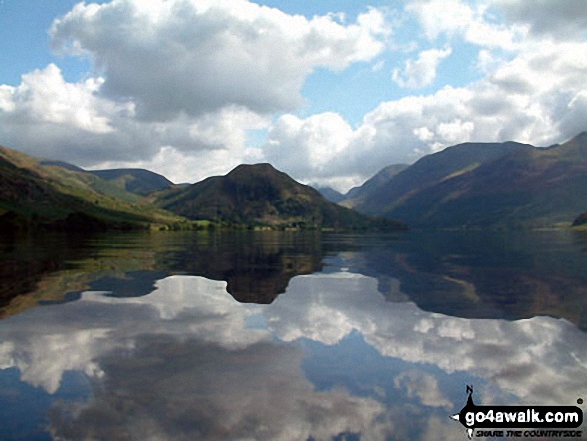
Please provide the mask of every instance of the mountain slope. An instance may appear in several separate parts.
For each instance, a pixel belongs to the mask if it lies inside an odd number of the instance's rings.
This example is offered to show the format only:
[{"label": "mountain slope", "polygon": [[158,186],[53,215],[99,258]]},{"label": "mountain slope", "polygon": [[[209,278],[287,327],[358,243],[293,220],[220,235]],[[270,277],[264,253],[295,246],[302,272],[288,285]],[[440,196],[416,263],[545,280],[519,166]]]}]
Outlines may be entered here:
[{"label": "mountain slope", "polygon": [[399,173],[410,166],[407,164],[394,164],[384,168],[360,186],[350,189],[344,196],[343,206],[354,207],[358,205],[367,197]]},{"label": "mountain slope", "polygon": [[491,161],[486,162],[473,169],[457,173],[423,189],[408,194],[402,199],[387,207],[383,214],[402,220],[416,226],[455,227],[529,227],[548,226],[560,223],[569,224],[587,205],[587,133],[583,133],[563,144],[547,148],[539,148],[528,146],[519,147]]},{"label": "mountain slope", "polygon": [[515,150],[529,146],[512,142],[504,143],[467,143],[449,147],[440,152],[425,156],[409,167],[366,194],[363,199],[353,207],[362,213],[374,215],[388,214],[397,206],[418,193],[443,181],[470,172],[484,163],[489,162]]},{"label": "mountain slope", "polygon": [[88,172],[103,179],[114,183],[126,191],[136,194],[144,196],[154,191],[158,191],[171,188],[174,184],[162,175],[143,169],[114,169],[110,170],[89,170]]},{"label": "mountain slope", "polygon": [[225,176],[212,177],[183,189],[174,189],[162,192],[156,196],[156,203],[161,207],[193,220],[213,220],[231,223],[274,227],[323,228],[348,229],[359,228],[400,228],[400,225],[392,221],[370,219],[352,210],[344,208],[326,200],[315,189],[297,182],[284,173],[277,170],[269,164],[240,165]]},{"label": "mountain slope", "polygon": [[29,229],[88,230],[100,230],[112,228],[145,228],[152,224],[168,224],[182,221],[179,217],[150,206],[147,200],[122,190],[115,185],[107,182],[93,175],[56,165],[44,165],[36,159],[24,154],[4,147],[0,147],[0,224],[8,230]]},{"label": "mountain slope", "polygon": [[330,187],[314,187],[322,196],[331,202],[335,203],[339,203],[340,202],[344,199],[344,195]]},{"label": "mountain slope", "polygon": [[40,164],[46,166],[53,166],[72,171],[93,175],[98,177],[105,181],[111,182],[111,188],[117,188],[136,195],[144,196],[154,191],[158,191],[172,187],[175,185],[165,177],[159,174],[143,169],[118,169],[96,170],[87,170],[66,162],[51,160],[41,160]]}]

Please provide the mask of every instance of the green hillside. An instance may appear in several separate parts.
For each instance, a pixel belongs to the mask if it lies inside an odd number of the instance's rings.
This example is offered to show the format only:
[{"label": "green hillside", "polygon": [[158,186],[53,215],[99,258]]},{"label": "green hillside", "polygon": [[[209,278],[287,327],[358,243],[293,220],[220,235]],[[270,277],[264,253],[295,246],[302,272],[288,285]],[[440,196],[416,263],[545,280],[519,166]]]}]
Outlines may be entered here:
[{"label": "green hillside", "polygon": [[173,183],[163,176],[148,170],[140,169],[114,169],[110,170],[91,170],[87,172],[107,181],[111,182],[128,192],[144,196],[155,191],[158,191],[173,187]]},{"label": "green hillside", "polygon": [[4,147],[0,147],[0,224],[5,231],[34,229],[79,230],[130,229],[169,225],[184,222],[180,217],[151,206],[147,200],[122,190],[118,186],[93,175],[56,165],[44,165],[36,159],[24,154]]},{"label": "green hillside", "polygon": [[328,201],[313,188],[301,184],[268,164],[240,165],[225,176],[216,176],[182,189],[174,189],[162,192],[156,196],[156,203],[161,207],[193,220],[210,220],[227,223],[280,228],[312,228],[357,229],[373,228],[392,229],[403,228],[399,223],[382,219],[372,219]]}]

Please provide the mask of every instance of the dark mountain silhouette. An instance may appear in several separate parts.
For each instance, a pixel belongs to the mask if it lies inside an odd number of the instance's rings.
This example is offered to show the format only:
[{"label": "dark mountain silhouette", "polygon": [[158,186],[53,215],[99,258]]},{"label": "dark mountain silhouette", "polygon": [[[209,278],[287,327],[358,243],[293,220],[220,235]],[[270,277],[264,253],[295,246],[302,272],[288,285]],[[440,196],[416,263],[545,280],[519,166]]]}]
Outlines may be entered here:
[{"label": "dark mountain silhouette", "polygon": [[528,227],[549,226],[559,223],[569,225],[587,204],[587,133],[582,133],[568,142],[547,148],[540,148],[514,143],[492,144],[465,144],[449,148],[442,152],[425,157],[393,178],[376,192],[370,195],[358,209],[366,213],[389,216],[414,226],[456,228],[499,227]]},{"label": "dark mountain silhouette", "polygon": [[573,226],[587,225],[587,212],[580,214],[575,220],[574,219]]},{"label": "dark mountain silhouette", "polygon": [[161,207],[193,220],[212,220],[237,224],[277,227],[352,229],[375,228],[394,229],[403,228],[397,222],[380,219],[372,219],[328,201],[311,187],[298,183],[286,174],[277,170],[269,164],[257,164],[255,165],[240,165],[225,176],[215,176],[182,189],[173,189],[162,192],[156,196],[156,203]]},{"label": "dark mountain silhouette", "polygon": [[485,163],[524,146],[523,144],[509,142],[505,143],[466,143],[450,147],[440,152],[425,156],[409,167],[366,194],[361,202],[354,206],[358,211],[371,214],[386,214],[402,203],[420,192],[437,184],[459,175],[467,173]]}]

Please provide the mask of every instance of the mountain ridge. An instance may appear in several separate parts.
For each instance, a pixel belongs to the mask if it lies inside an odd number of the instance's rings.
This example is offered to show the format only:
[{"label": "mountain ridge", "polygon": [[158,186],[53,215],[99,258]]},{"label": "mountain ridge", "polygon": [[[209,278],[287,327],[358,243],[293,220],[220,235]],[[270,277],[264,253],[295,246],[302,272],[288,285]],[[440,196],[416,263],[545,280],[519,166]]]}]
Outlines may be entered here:
[{"label": "mountain ridge", "polygon": [[160,207],[193,220],[204,219],[212,219],[223,222],[283,228],[306,228],[361,229],[366,228],[403,229],[401,225],[393,221],[375,220],[326,200],[318,191],[309,186],[298,183],[285,173],[278,170],[268,163],[260,164],[241,164],[224,176],[210,177],[187,188],[164,191],[155,196],[155,203]]},{"label": "mountain ridge", "polygon": [[[414,188],[405,185],[405,181],[421,179],[423,174],[414,172],[419,163],[429,163],[427,169],[443,170],[437,156],[446,151],[454,155],[460,151],[454,147],[448,148],[442,152],[425,157],[389,181],[387,194],[381,195],[371,195],[371,206],[355,207],[360,211],[375,215],[389,216],[417,227],[452,228],[520,228],[530,228],[563,224],[569,225],[587,204],[587,140],[587,134],[583,132],[565,143],[545,148],[516,143],[502,143],[500,149],[491,157],[485,157],[482,163],[476,164],[469,159],[469,165],[448,175],[444,168],[444,176],[439,179],[439,173],[425,185]],[[467,160],[461,160],[459,166],[467,165]],[[408,179],[401,180],[403,174],[408,175]]]}]

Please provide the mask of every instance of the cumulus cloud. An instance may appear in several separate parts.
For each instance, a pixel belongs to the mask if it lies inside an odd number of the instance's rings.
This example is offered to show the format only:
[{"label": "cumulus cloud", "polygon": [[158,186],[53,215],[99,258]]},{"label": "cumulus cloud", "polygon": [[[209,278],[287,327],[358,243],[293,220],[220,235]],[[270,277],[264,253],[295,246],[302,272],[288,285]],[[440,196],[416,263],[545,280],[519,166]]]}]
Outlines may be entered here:
[{"label": "cumulus cloud", "polygon": [[66,82],[61,71],[54,63],[24,75],[19,86],[0,85],[0,135],[4,144],[35,156],[62,159],[82,166],[107,168],[111,166],[143,166],[159,172],[178,182],[196,182],[212,172],[226,172],[243,161],[256,158],[256,153],[246,147],[247,131],[265,128],[270,120],[243,107],[229,106],[197,118],[181,114],[171,121],[149,122],[137,120],[134,102],[112,100],[100,95],[104,80],[101,76],[74,83]]},{"label": "cumulus cloud", "polygon": [[452,48],[447,48],[443,50],[432,49],[421,52],[416,60],[407,60],[403,70],[395,69],[393,73],[393,79],[399,86],[415,89],[424,87],[433,83],[435,79],[438,66],[443,59],[449,56],[452,52]]},{"label": "cumulus cloud", "polygon": [[54,47],[63,51],[76,54],[87,53],[106,79],[100,93],[113,99],[129,98],[136,103],[137,115],[146,120],[166,120],[182,113],[195,116],[217,111],[225,106],[238,105],[259,113],[293,110],[302,103],[300,91],[307,76],[318,66],[340,71],[355,62],[371,60],[384,49],[382,38],[386,32],[382,14],[374,8],[359,16],[355,24],[342,25],[332,16],[317,16],[310,20],[300,16],[294,16],[244,0],[198,1],[177,1],[153,0],[144,8],[144,2],[136,0],[115,0],[105,4],[79,4],[68,14],[54,22],[51,32]]},{"label": "cumulus cloud", "polygon": [[259,150],[248,146],[248,131],[266,129],[275,113],[295,109],[303,103],[301,89],[307,77],[318,67],[340,72],[354,63],[372,60],[383,51],[390,31],[382,12],[372,8],[359,15],[354,23],[346,23],[343,18],[330,14],[311,18],[288,14],[244,0],[203,1],[179,0],[114,0],[107,3],[79,3],[68,14],[55,20],[50,30],[52,47],[63,54],[90,59],[95,70],[80,82],[67,82],[55,63],[24,75],[19,86],[0,85],[0,135],[4,144],[34,155],[65,160],[90,168],[143,166],[164,174],[176,182],[194,182],[213,174],[225,173],[240,163],[265,160]]},{"label": "cumulus cloud", "polygon": [[503,13],[508,20],[528,25],[533,33],[539,35],[545,35],[549,34],[557,38],[561,38],[566,39],[580,37],[584,34],[587,27],[587,4],[580,0],[561,0],[554,2],[547,0],[496,0],[492,3]]},{"label": "cumulus cloud", "polygon": [[[543,42],[539,44],[528,44],[513,60],[501,62],[482,79],[463,87],[445,86],[431,95],[410,96],[382,103],[365,115],[361,124],[354,129],[338,114],[314,115],[305,119],[283,117],[270,129],[269,143],[265,147],[266,154],[275,161],[276,165],[301,177],[319,176],[323,183],[339,184],[341,190],[346,190],[356,182],[371,176],[387,164],[412,162],[422,155],[432,153],[451,145],[469,141],[484,142],[499,142],[512,140],[542,146],[564,141],[585,130],[584,109],[585,86],[584,80],[587,76],[587,62],[575,54],[587,51],[587,42]],[[316,135],[313,123],[324,118],[336,123],[320,125],[320,137]],[[328,160],[322,163],[316,160],[322,153]],[[297,154],[297,164],[290,155]],[[318,139],[328,140],[327,144]]]},{"label": "cumulus cloud", "polygon": [[429,40],[435,40],[442,36],[453,38],[459,37],[470,43],[485,47],[505,49],[513,49],[519,36],[523,34],[523,29],[513,26],[509,27],[502,23],[498,23],[488,18],[487,7],[483,1],[479,4],[457,0],[416,0],[406,5],[406,11],[416,17]]},{"label": "cumulus cloud", "polygon": [[[358,62],[374,62],[373,70],[392,65],[398,46],[390,44],[390,16],[377,9],[368,9],[349,24],[343,15],[328,14],[311,18],[289,14],[245,0],[200,1],[188,0],[113,0],[104,4],[81,3],[53,23],[50,32],[54,49],[65,54],[90,59],[95,70],[79,82],[66,82],[56,64],[23,75],[20,86],[0,85],[0,142],[34,155],[66,160],[89,168],[144,167],[163,174],[177,182],[194,182],[214,174],[223,174],[242,162],[270,162],[299,180],[332,186],[343,191],[357,185],[391,163],[410,163],[424,155],[464,141],[490,142],[511,140],[541,145],[561,142],[586,129],[584,120],[587,67],[583,58],[576,54],[586,53],[584,5],[568,0],[559,3],[500,0],[467,2],[459,0],[413,0],[404,6],[401,19],[393,22],[395,34],[416,24],[423,38],[405,43],[404,47],[442,47],[422,50],[394,71],[388,87],[401,86],[407,90],[434,85],[439,64],[460,60],[463,45],[478,52],[471,63],[477,74],[473,82],[457,86],[439,84],[429,95],[407,95],[379,103],[358,122],[349,122],[336,109],[316,114],[303,114],[303,87],[308,77],[319,68],[339,72]],[[249,143],[252,129],[268,134]]]}]

